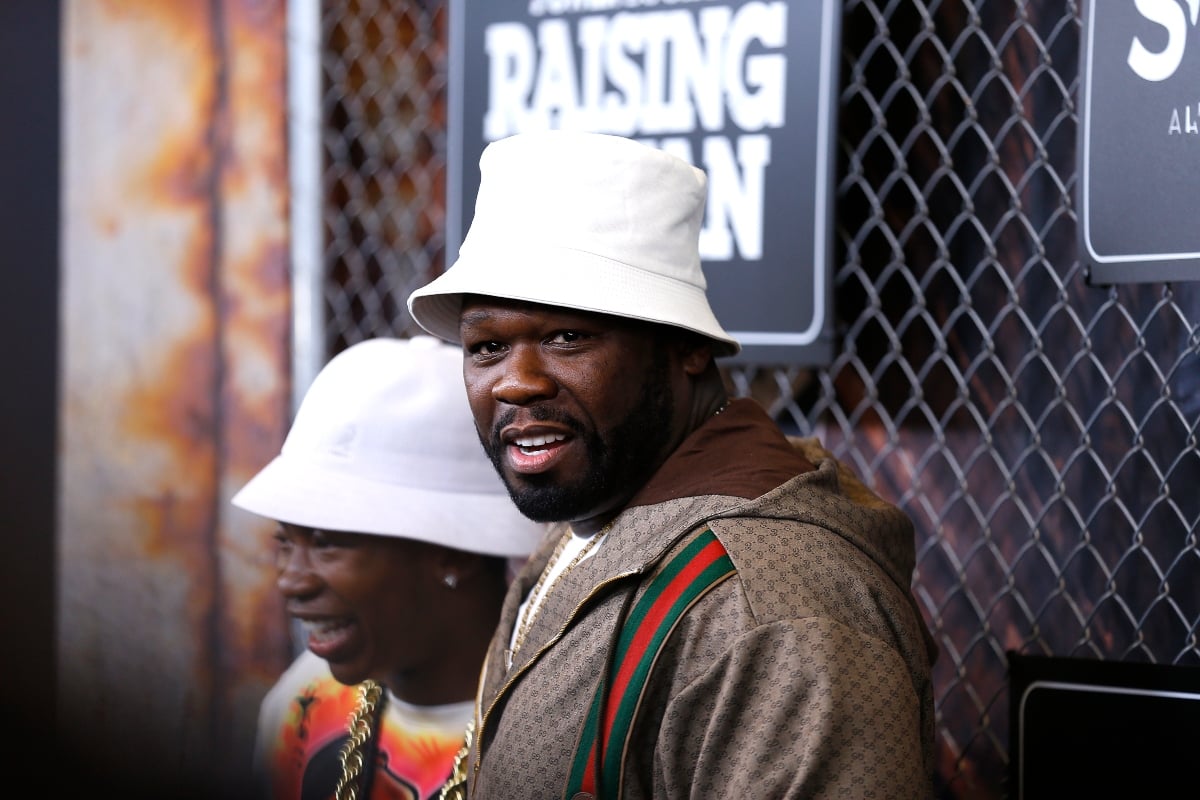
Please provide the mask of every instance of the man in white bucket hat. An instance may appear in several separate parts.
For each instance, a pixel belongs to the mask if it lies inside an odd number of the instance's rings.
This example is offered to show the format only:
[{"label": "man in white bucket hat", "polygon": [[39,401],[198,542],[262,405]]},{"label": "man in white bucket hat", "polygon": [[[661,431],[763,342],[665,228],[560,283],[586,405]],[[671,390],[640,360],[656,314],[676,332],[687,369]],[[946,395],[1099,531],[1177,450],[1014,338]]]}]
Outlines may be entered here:
[{"label": "man in white bucket hat", "polygon": [[624,138],[599,134],[547,132],[515,135],[485,148],[475,215],[455,264],[408,299],[411,314],[428,332],[462,345],[466,388],[479,436],[518,507],[533,520],[559,523],[513,582],[485,663],[473,728],[446,794],[476,800],[693,797],[782,798],[862,797],[925,798],[931,793],[934,721],[930,669],[937,652],[910,591],[915,555],[912,521],[871,492],[812,439],[789,439],[752,398],[729,401],[714,357],[739,350],[710,309],[697,246],[707,188],[705,174],[674,156]]},{"label": "man in white bucket hat", "polygon": [[463,389],[460,350],[426,335],[407,339],[371,339],[349,347],[330,360],[308,389],[279,455],[254,476],[231,500],[235,505],[278,522],[276,566],[288,613],[307,630],[307,647],[265,697],[261,706],[255,760],[270,798],[432,797],[446,780],[470,719],[479,672],[507,585],[509,559],[526,557],[546,529],[519,514],[479,445]]}]

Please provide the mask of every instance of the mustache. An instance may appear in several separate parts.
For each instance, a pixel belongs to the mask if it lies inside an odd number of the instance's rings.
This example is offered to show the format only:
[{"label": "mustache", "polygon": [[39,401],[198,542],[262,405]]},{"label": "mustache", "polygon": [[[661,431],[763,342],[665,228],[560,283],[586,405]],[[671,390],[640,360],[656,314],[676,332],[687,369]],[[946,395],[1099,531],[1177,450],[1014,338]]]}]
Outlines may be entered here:
[{"label": "mustache", "polygon": [[[583,436],[585,427],[575,418],[565,413],[541,406],[534,406],[526,409],[527,414],[533,421],[542,422],[552,422],[568,428],[574,433]],[[500,414],[490,432],[490,438],[496,447],[501,444],[501,433],[503,429],[513,423],[519,410],[518,408],[509,408]]]}]

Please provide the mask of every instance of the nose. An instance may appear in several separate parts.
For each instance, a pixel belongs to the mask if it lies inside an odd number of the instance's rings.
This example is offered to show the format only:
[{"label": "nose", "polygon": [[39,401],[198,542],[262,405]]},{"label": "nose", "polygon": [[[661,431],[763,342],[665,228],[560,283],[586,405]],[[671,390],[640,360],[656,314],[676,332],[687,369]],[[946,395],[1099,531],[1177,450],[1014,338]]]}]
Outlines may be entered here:
[{"label": "nose", "polygon": [[309,554],[309,548],[302,544],[293,544],[277,554],[277,588],[286,599],[300,599],[316,593],[320,589],[321,583],[320,577],[314,569]]},{"label": "nose", "polygon": [[517,345],[512,347],[501,364],[502,374],[492,387],[492,398],[499,402],[521,406],[553,397],[557,394],[557,383],[548,369],[543,357],[536,345]]}]

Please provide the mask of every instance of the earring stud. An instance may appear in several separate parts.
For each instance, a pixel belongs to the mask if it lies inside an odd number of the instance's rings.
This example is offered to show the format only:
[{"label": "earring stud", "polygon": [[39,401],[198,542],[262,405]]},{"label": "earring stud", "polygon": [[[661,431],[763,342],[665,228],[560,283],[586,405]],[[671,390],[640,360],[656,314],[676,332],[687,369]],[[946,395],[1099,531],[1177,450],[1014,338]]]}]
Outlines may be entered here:
[{"label": "earring stud", "polygon": [[451,573],[452,574],[446,574],[443,578],[443,582],[448,589],[455,589],[458,584],[458,580],[457,576]]}]

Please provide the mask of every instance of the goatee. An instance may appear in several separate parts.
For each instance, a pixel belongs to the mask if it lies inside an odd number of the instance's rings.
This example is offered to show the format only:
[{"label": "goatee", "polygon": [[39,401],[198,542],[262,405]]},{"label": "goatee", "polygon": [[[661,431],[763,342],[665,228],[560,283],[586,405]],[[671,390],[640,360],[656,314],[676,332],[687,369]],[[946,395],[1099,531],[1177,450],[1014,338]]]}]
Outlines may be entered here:
[{"label": "goatee", "polygon": [[556,414],[550,409],[535,406],[529,411],[535,420],[556,422],[570,428],[584,443],[588,466],[582,474],[573,478],[551,478],[545,475],[525,475],[517,487],[502,468],[505,446],[498,435],[516,413],[514,409],[500,418],[487,440],[481,440],[488,455],[504,482],[513,501],[522,514],[538,523],[582,519],[618,497],[622,505],[645,483],[660,465],[669,436],[673,394],[667,374],[667,358],[660,356],[648,371],[638,398],[629,415],[605,437],[595,430],[588,430],[574,417]]}]

